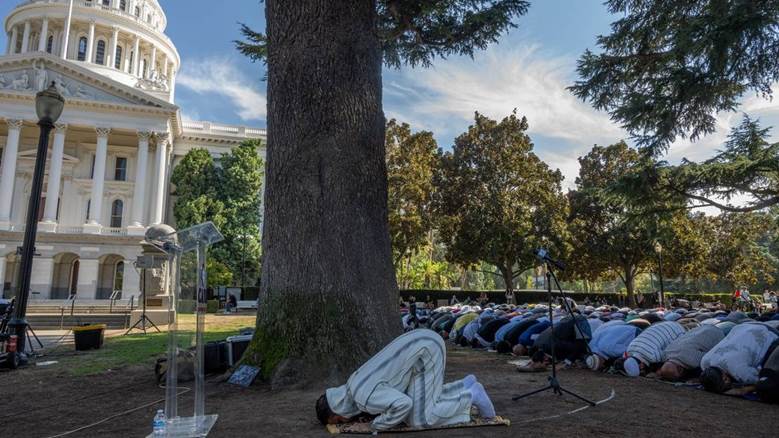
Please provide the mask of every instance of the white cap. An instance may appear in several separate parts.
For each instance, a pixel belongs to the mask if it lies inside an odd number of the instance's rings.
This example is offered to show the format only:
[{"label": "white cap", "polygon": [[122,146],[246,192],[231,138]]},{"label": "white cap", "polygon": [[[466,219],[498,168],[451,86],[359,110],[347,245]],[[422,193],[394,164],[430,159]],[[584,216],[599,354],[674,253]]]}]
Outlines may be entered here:
[{"label": "white cap", "polygon": [[631,357],[624,361],[624,368],[627,375],[631,377],[638,377],[640,374],[640,366],[638,362],[635,358]]}]

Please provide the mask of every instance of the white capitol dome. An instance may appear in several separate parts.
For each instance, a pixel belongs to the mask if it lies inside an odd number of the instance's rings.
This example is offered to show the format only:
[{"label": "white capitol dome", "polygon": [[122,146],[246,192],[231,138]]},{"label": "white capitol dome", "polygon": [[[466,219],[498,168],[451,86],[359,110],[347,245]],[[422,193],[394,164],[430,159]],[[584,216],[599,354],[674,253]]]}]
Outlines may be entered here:
[{"label": "white capitol dome", "polygon": [[[19,286],[19,258],[16,253],[27,219],[28,200],[33,196],[31,183],[40,131],[35,106],[35,94],[54,82],[67,102],[53,132],[47,156],[31,285],[35,300],[64,300],[75,296],[79,302],[101,304],[120,295],[125,302],[139,298],[141,280],[137,270],[130,268],[140,254],[139,240],[148,229],[175,223],[174,206],[177,199],[169,178],[173,169],[192,149],[204,149],[217,159],[245,141],[252,140],[261,158],[265,155],[266,130],[257,128],[183,119],[181,108],[175,102],[175,78],[181,64],[177,50],[165,33],[167,18],[157,0],[0,0],[19,4],[5,18],[4,29],[9,39],[5,54],[0,57],[0,251],[0,297],[12,297]],[[165,295],[169,291],[159,290],[150,295]]]},{"label": "white capitol dome", "polygon": [[157,0],[27,0],[16,7],[5,19],[4,28],[8,37],[7,54],[11,55],[32,52],[46,52],[62,58],[83,63],[84,67],[126,85],[144,90],[168,102],[174,102],[175,76],[181,62],[174,43],[164,34],[168,20]]}]

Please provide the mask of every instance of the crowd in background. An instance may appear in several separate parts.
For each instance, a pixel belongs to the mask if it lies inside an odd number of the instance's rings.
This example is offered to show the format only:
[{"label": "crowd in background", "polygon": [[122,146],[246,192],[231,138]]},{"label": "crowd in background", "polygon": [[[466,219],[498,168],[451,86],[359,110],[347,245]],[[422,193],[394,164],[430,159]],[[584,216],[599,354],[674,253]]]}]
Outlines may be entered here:
[{"label": "crowd in background", "polygon": [[[706,390],[717,393],[734,392],[747,393],[753,391],[764,401],[779,403],[779,314],[768,290],[763,298],[766,305],[750,312],[744,312],[716,303],[705,304],[677,299],[666,308],[661,307],[650,309],[619,307],[598,303],[578,304],[570,298],[560,299],[550,308],[547,304],[499,305],[475,301],[436,307],[431,303],[401,303],[403,324],[407,331],[421,328],[436,331],[447,341],[460,348],[470,348],[526,358],[517,370],[521,372],[539,372],[547,369],[554,354],[556,360],[566,366],[621,374],[631,377],[645,376],[671,381],[699,382]],[[739,297],[748,299],[749,295],[742,290]]]}]

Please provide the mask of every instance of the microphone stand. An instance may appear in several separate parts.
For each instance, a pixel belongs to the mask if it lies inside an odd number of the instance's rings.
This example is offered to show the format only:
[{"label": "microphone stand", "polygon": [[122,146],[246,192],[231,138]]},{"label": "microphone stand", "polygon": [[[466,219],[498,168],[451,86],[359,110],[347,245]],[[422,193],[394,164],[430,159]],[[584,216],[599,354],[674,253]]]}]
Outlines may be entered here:
[{"label": "microphone stand", "polygon": [[[555,353],[555,345],[556,345],[554,321],[553,316],[553,303],[552,280],[553,279],[563,299],[564,304],[573,319],[574,325],[581,335],[581,329],[576,318],[572,313],[570,306],[557,280],[552,268],[552,263],[545,259],[547,292],[548,298],[549,318],[552,332],[551,337],[552,372],[548,379],[548,384],[543,388],[513,397],[512,400],[517,401],[524,398],[550,390],[555,394],[562,396],[564,392],[592,406],[597,406],[595,403],[573,392],[562,387],[557,377],[556,369],[557,361]],[[585,341],[587,340],[582,336]]]}]

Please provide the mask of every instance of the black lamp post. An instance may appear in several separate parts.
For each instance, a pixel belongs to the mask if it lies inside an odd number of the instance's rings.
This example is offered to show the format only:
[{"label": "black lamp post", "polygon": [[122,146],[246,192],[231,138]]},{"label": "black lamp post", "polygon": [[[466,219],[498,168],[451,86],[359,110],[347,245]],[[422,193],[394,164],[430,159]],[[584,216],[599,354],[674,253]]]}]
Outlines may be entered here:
[{"label": "black lamp post", "polygon": [[663,261],[662,256],[663,248],[659,241],[656,241],[654,247],[656,253],[657,253],[659,260],[659,267],[658,271],[659,275],[660,291],[660,304],[664,307],[665,305],[664,286],[662,269],[663,267]]},{"label": "black lamp post", "polygon": [[31,275],[41,197],[50,132],[61,115],[65,104],[64,98],[58,93],[54,81],[49,88],[40,92],[36,96],[36,112],[39,119],[40,134],[29,202],[23,244],[21,249],[20,280],[15,307],[15,316],[9,323],[10,330],[17,336],[17,340],[21,353],[26,351],[26,333],[28,324],[26,320],[26,313],[30,290]]}]

